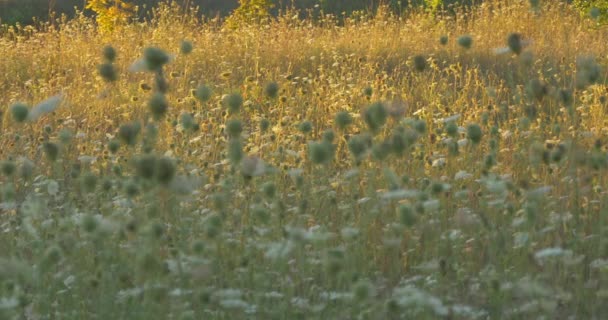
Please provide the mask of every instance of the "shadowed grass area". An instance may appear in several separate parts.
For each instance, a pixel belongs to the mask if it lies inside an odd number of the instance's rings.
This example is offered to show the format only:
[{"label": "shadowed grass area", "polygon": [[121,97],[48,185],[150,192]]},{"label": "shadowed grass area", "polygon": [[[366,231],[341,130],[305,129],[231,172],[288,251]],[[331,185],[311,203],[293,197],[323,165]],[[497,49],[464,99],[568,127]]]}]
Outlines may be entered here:
[{"label": "shadowed grass area", "polygon": [[150,21],[122,27],[111,34],[98,33],[92,21],[84,16],[39,28],[5,28],[0,31],[0,227],[0,316],[8,318],[115,319],[443,319],[602,318],[606,310],[606,254],[607,184],[606,29],[580,17],[567,5],[550,2],[535,10],[519,1],[489,1],[477,8],[458,8],[455,15],[415,13],[397,18],[384,9],[373,16],[358,14],[340,23],[330,16],[315,22],[297,19],[292,11],[266,24],[226,30],[218,20],[202,21],[172,5],[159,5]]}]

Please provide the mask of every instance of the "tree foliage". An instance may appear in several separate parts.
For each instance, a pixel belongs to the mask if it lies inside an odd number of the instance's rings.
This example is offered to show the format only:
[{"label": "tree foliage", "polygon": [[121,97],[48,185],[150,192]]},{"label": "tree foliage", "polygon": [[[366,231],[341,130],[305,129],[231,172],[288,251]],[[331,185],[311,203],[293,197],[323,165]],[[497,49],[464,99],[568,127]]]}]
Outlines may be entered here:
[{"label": "tree foliage", "polygon": [[109,31],[120,25],[127,23],[130,18],[135,14],[135,5],[125,0],[87,0],[86,6],[85,8],[95,12],[98,25],[102,30]]}]

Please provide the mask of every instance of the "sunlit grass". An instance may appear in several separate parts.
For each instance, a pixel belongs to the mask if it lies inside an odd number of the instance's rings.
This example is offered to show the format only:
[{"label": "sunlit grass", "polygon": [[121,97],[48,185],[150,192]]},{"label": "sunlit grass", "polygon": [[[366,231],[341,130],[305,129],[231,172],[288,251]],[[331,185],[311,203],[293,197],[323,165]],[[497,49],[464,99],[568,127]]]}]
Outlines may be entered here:
[{"label": "sunlit grass", "polygon": [[480,7],[458,9],[456,15],[434,16],[416,12],[398,18],[381,9],[375,17],[360,14],[341,22],[329,15],[317,21],[299,20],[290,12],[265,25],[225,30],[217,20],[202,21],[172,5],[161,5],[149,21],[99,35],[90,19],[83,17],[32,28],[5,28],[0,31],[0,173],[0,317],[19,319],[201,319],[353,319],[457,319],[600,318],[607,313],[606,269],[607,165],[606,30],[582,18],[564,4],[550,3],[536,11],[518,1],[488,1]]}]

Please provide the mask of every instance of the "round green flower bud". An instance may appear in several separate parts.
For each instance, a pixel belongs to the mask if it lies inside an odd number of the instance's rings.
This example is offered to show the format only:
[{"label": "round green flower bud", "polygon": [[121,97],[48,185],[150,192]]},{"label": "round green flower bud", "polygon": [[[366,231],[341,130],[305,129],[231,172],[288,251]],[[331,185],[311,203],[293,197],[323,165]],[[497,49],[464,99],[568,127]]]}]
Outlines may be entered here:
[{"label": "round green flower bud", "polygon": [[224,103],[228,108],[230,112],[234,114],[239,112],[243,104],[243,99],[241,95],[237,93],[227,95],[224,99]]},{"label": "round green flower bud", "polygon": [[108,45],[104,47],[102,52],[104,58],[107,62],[112,63],[115,61],[117,54],[116,50],[112,47],[112,46]]},{"label": "round green flower bud", "polygon": [[117,80],[118,79],[118,75],[114,66],[112,63],[104,63],[98,66],[98,71],[100,75],[105,81],[109,82],[113,82]]},{"label": "round green flower bud", "polygon": [[457,41],[459,45],[465,49],[470,49],[472,45],[473,41],[472,37],[468,35],[463,35],[459,37],[458,37]]},{"label": "round green flower bud", "polygon": [[180,52],[185,55],[190,54],[193,50],[193,46],[192,42],[185,40],[184,39],[181,43],[180,48]]},{"label": "round green flower bud", "polygon": [[50,161],[54,161],[58,158],[59,152],[59,147],[56,143],[50,142],[45,142],[43,145],[43,150],[45,154]]},{"label": "round green flower bud", "polygon": [[22,103],[17,103],[13,105],[12,105],[10,109],[12,116],[13,120],[17,122],[24,122],[27,118],[29,113],[29,109],[28,106]]},{"label": "round green flower bud", "polygon": [[153,95],[149,101],[148,106],[150,111],[155,119],[158,120],[162,118],[166,113],[168,109],[168,102],[164,94],[158,92]]},{"label": "round green flower bud", "polygon": [[149,47],[144,50],[144,58],[149,71],[156,71],[163,67],[167,63],[169,62],[169,56],[162,49],[155,47]]},{"label": "round green flower bud", "polygon": [[341,111],[336,114],[335,118],[335,122],[337,126],[341,129],[345,129],[347,127],[351,124],[352,124],[353,120],[352,116],[349,113],[345,111]]},{"label": "round green flower bud", "polygon": [[476,124],[470,124],[467,128],[467,137],[471,140],[473,144],[478,144],[481,140],[483,134],[480,126]]},{"label": "round green flower bud", "polygon": [[232,119],[227,121],[226,126],[226,130],[228,134],[231,138],[235,138],[239,137],[242,133],[243,129],[242,122],[236,119]]},{"label": "round green flower bud", "polygon": [[176,173],[176,169],[175,162],[171,159],[167,157],[161,157],[157,162],[156,177],[158,182],[165,186],[169,184],[173,179]]},{"label": "round green flower bud", "polygon": [[199,101],[204,102],[208,101],[211,97],[212,95],[212,91],[208,86],[202,85],[195,90],[194,95]]},{"label": "round green flower bud", "polygon": [[276,82],[272,82],[267,84],[264,90],[265,95],[270,98],[273,99],[277,97],[278,96],[279,88],[278,84]]},{"label": "round green flower bud", "polygon": [[423,55],[418,55],[413,58],[414,69],[419,72],[421,72],[425,70],[427,66],[427,62]]}]

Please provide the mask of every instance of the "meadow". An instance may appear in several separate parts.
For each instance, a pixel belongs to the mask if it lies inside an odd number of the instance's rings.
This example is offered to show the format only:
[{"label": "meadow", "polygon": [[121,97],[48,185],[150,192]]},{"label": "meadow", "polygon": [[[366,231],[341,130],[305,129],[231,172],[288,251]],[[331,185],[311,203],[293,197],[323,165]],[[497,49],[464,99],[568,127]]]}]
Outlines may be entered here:
[{"label": "meadow", "polygon": [[320,14],[316,20],[302,19],[293,11],[259,24],[227,28],[217,19],[203,19],[174,5],[161,4],[147,20],[102,33],[85,15],[37,26],[0,27],[0,319],[602,319],[608,315],[608,108],[606,78],[608,29],[589,17],[582,17],[565,3],[546,1],[533,8],[527,1],[487,1],[476,7],[455,7],[452,14],[412,11],[399,17],[381,8],[373,14],[361,12],[344,19]]}]

